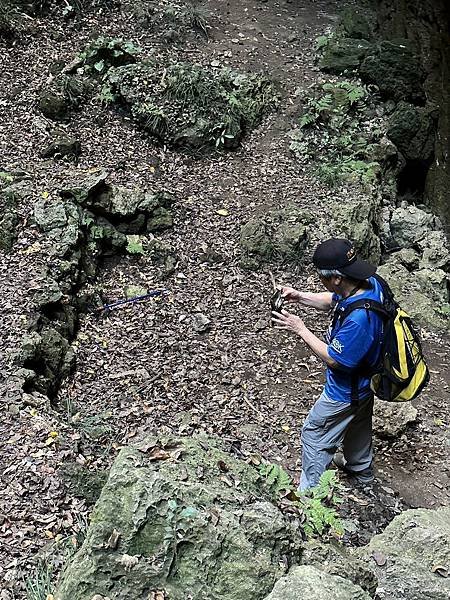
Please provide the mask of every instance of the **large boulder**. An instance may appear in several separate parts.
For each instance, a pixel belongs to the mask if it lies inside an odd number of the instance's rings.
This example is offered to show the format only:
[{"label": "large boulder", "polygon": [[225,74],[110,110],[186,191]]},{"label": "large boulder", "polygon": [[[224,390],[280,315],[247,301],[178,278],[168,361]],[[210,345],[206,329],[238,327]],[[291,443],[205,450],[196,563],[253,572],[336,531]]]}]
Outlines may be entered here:
[{"label": "large boulder", "polygon": [[419,61],[410,47],[409,41],[383,41],[376,45],[366,56],[362,63],[359,71],[362,78],[367,81],[374,83],[385,96],[400,100],[422,101],[424,97],[422,86],[423,74]]},{"label": "large boulder", "polygon": [[281,578],[276,584],[273,590],[264,600],[366,600],[370,600],[371,596],[359,586],[340,576],[327,573],[313,566],[298,566],[290,570],[287,576]]},{"label": "large boulder", "polygon": [[434,145],[435,125],[432,111],[428,108],[418,107],[402,101],[398,103],[397,107],[390,117],[387,135],[407,160],[418,161],[430,161],[433,155],[434,149]]},{"label": "large boulder", "polygon": [[261,600],[271,591],[275,583],[287,571],[287,565],[298,563],[302,541],[298,524],[290,523],[270,500],[270,496],[255,469],[222,450],[218,442],[202,437],[179,439],[150,438],[138,448],[124,448],[113,465],[107,482],[95,507],[84,544],[63,574],[55,597],[59,600],[91,600],[96,594],[118,600],[148,600],[158,593],[173,600],[185,600],[190,597],[199,600]]},{"label": "large boulder", "polygon": [[349,71],[354,71],[358,69],[361,63],[371,47],[370,43],[363,39],[357,39],[336,37],[330,40],[326,47],[324,52],[319,62],[319,67],[325,72],[335,74],[340,74]]},{"label": "large boulder", "polygon": [[301,262],[309,237],[309,225],[312,220],[312,214],[293,205],[282,209],[271,211],[260,217],[254,217],[241,227],[240,238],[240,243],[246,259],[251,258],[259,260],[286,260],[294,262]]},{"label": "large boulder", "polygon": [[447,578],[450,561],[450,508],[446,507],[435,510],[418,509],[406,511],[395,517],[382,534],[376,535],[367,546],[357,550],[356,555],[363,559],[370,561],[379,581],[377,596],[380,600],[391,600],[396,597],[405,600],[447,600],[450,596],[450,578]]}]

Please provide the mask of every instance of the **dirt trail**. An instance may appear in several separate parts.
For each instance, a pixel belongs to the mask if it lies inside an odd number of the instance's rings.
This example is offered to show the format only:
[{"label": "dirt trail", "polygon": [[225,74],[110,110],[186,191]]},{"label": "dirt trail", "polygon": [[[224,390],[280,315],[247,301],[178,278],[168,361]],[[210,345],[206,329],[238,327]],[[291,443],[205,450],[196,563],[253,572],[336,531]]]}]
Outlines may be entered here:
[{"label": "dirt trail", "polygon": [[[238,69],[262,71],[278,79],[282,93],[281,108],[249,136],[238,152],[198,159],[155,147],[120,116],[93,103],[83,108],[65,128],[80,138],[83,150],[79,163],[44,161],[37,153],[48,138],[49,124],[36,110],[36,93],[48,74],[49,63],[58,58],[68,61],[94,31],[135,39],[148,53],[154,40],[127,12],[84,18],[79,28],[56,19],[51,29],[45,21],[35,21],[36,34],[5,52],[1,86],[6,117],[0,138],[3,169],[23,168],[33,174],[37,197],[98,166],[109,170],[111,181],[130,186],[162,186],[175,193],[175,227],[161,237],[174,245],[180,258],[175,274],[165,282],[146,257],[115,260],[105,264],[98,283],[110,300],[123,297],[125,285],[167,286],[170,297],[117,310],[100,320],[92,315],[83,316],[76,344],[78,364],[76,374],[62,386],[54,409],[40,409],[34,416],[29,407],[13,415],[6,413],[0,425],[2,455],[0,501],[0,524],[2,600],[24,597],[17,581],[31,568],[33,554],[53,538],[78,532],[88,508],[65,490],[57,471],[60,460],[75,460],[93,469],[108,467],[119,446],[152,431],[190,434],[200,430],[221,435],[240,449],[282,463],[297,475],[299,470],[299,433],[303,418],[319,394],[323,379],[323,367],[300,342],[268,327],[269,278],[266,272],[248,273],[239,268],[239,231],[241,224],[258,211],[294,202],[317,213],[332,191],[300,169],[290,154],[288,131],[294,125],[300,103],[296,90],[306,88],[321,76],[314,64],[314,39],[335,22],[337,3],[327,1],[289,2],[247,0],[207,1],[212,26],[210,42],[194,41],[179,49],[179,57],[204,63],[215,60]],[[430,507],[449,503],[448,418],[450,340],[427,331],[426,349],[432,363],[432,382],[418,404],[419,421],[397,441],[376,441],[379,481],[392,499],[400,493],[410,505]],[[6,260],[10,279],[1,283],[5,303],[3,349],[14,347],[22,331],[19,326],[29,312],[27,290],[39,262],[38,255],[19,253],[33,242],[36,233],[26,227],[29,207],[24,206],[17,251]],[[286,270],[274,267],[276,279],[302,288],[319,289],[311,270]],[[192,327],[191,316],[198,311],[207,315],[213,325],[208,333],[198,334]],[[304,312],[306,323],[319,332],[325,329],[327,318]],[[46,445],[51,430],[60,432],[59,443]],[[377,514],[376,496],[368,502],[367,514]],[[226,208],[230,216],[219,216],[217,209]],[[6,363],[2,372],[5,378],[12,366]]]}]

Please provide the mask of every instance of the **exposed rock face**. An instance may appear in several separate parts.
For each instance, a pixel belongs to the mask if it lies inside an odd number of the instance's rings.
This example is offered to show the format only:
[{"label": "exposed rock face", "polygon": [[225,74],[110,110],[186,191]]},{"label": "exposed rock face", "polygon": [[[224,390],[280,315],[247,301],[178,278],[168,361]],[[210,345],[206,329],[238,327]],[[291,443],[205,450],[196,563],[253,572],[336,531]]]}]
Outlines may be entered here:
[{"label": "exposed rock face", "polygon": [[301,565],[310,565],[325,573],[348,580],[356,586],[360,587],[372,596],[374,595],[378,584],[376,577],[365,561],[352,556],[346,547],[332,540],[325,544],[315,540],[305,542],[302,552],[301,561]]},{"label": "exposed rock face", "polygon": [[276,259],[280,260],[301,261],[309,236],[309,225],[312,220],[311,214],[294,206],[290,206],[286,208],[269,212],[261,217],[252,219],[241,227],[240,242],[246,257],[251,259],[264,260]]},{"label": "exposed rock face", "polygon": [[370,43],[363,39],[344,38],[331,39],[328,44],[322,57],[319,62],[320,68],[327,73],[340,74],[347,71],[354,71],[358,69],[361,63],[371,47]]},{"label": "exposed rock face", "polygon": [[[438,566],[447,568],[450,563],[450,508],[446,507],[436,510],[417,509],[405,511],[391,522],[383,533],[375,536],[367,546],[357,550],[356,555],[371,562],[379,581],[377,596],[381,600],[390,600],[394,598],[402,598],[402,600],[447,600],[450,594],[450,579],[440,576]],[[386,563],[381,566],[372,558],[376,552]]]},{"label": "exposed rock face", "polygon": [[407,40],[402,41],[381,41],[372,52],[368,53],[361,66],[360,71],[362,78],[377,85],[383,94],[396,100],[408,100],[421,101],[424,97],[422,89],[423,74],[419,62]]},{"label": "exposed rock face", "polygon": [[433,158],[435,135],[435,125],[433,115],[434,111],[427,108],[419,107],[403,102],[399,102],[393,114],[391,115],[387,135],[400,151],[407,160],[418,161],[429,161]]},{"label": "exposed rock face", "polygon": [[309,600],[313,598],[317,600],[370,600],[371,596],[360,587],[339,576],[326,573],[313,566],[299,566],[290,570],[287,576],[281,578],[276,584],[272,592],[267,596],[265,600]]},{"label": "exposed rock face", "polygon": [[62,200],[47,199],[38,201],[34,208],[34,220],[46,238],[48,264],[45,271],[38,275],[33,294],[33,300],[36,307],[36,315],[15,356],[15,362],[19,368],[25,368],[28,374],[23,384],[28,392],[34,390],[44,394],[54,395],[60,383],[74,369],[75,357],[71,345],[78,321],[78,313],[86,308],[86,304],[93,299],[80,293],[83,286],[97,271],[99,260],[104,255],[125,251],[128,241],[127,234],[139,234],[162,230],[172,225],[171,197],[165,193],[132,190],[111,186],[106,183],[106,173],[101,173],[61,192]]},{"label": "exposed rock face", "polygon": [[370,196],[360,200],[334,205],[332,217],[334,222],[333,230],[336,237],[343,237],[352,240],[358,252],[361,256],[370,260],[375,264],[379,263],[381,255],[381,248],[380,239],[377,233],[380,228],[380,201],[374,196]]},{"label": "exposed rock face", "polygon": [[301,543],[299,527],[289,523],[271,501],[255,469],[222,451],[215,441],[199,438],[187,438],[182,440],[154,439],[147,440],[140,450],[132,448],[123,449],[116,460],[94,511],[85,542],[64,574],[55,597],[61,600],[91,600],[95,594],[119,599],[148,600],[156,590],[164,591],[172,600],[184,600],[190,596],[198,600],[260,600],[270,592],[278,578],[286,572],[286,565],[298,562]]},{"label": "exposed rock face", "polygon": [[438,107],[437,133],[434,148],[434,162],[426,176],[425,198],[428,204],[448,222],[450,218],[450,204],[448,200],[448,191],[450,187],[450,170],[448,156],[450,129],[450,104],[447,100],[450,96],[450,46],[448,42],[448,32],[450,28],[450,4],[445,0],[377,0],[378,16],[378,23],[381,36],[394,40],[405,38],[415,47],[424,75],[423,86],[429,106]]},{"label": "exposed rock face", "polygon": [[[378,268],[377,273],[386,279],[394,293],[396,299],[400,305],[417,323],[430,325],[442,329],[448,329],[448,298],[447,277],[445,272],[441,270],[434,271],[433,277],[437,287],[426,280],[430,273],[423,274],[419,271],[412,273],[402,264],[397,260],[395,255],[392,255],[387,263]],[[437,293],[439,300],[435,297]]]}]

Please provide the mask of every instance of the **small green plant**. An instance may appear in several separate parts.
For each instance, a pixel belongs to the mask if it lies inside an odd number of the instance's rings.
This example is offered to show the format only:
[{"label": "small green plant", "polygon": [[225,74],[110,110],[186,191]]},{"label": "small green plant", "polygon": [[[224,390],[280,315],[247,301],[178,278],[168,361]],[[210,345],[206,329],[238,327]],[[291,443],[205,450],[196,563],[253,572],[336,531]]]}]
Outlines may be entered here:
[{"label": "small green plant", "polygon": [[6,172],[0,171],[0,190],[1,188],[2,187],[7,186],[14,181],[14,176]]},{"label": "small green plant", "polygon": [[299,128],[292,133],[291,149],[299,160],[304,163],[311,162],[317,177],[331,187],[338,185],[345,181],[362,183],[364,187],[369,186],[375,181],[380,170],[380,164],[370,160],[371,150],[384,133],[370,110],[372,100],[366,87],[351,81],[327,82],[316,87],[306,99],[304,111],[299,120]]},{"label": "small green plant", "polygon": [[145,253],[141,239],[139,235],[127,235],[127,243],[126,250],[129,254],[142,255]]},{"label": "small green plant", "polygon": [[282,493],[290,498],[304,516],[303,529],[307,536],[323,536],[331,533],[337,536],[343,535],[344,530],[335,507],[342,500],[335,494],[341,487],[337,479],[336,471],[332,470],[325,471],[322,475],[317,486],[308,490],[300,496],[290,476],[280,465],[268,463],[259,466],[259,473],[265,480],[272,494],[277,498]]},{"label": "small green plant", "polygon": [[51,593],[51,585],[52,572],[53,570],[50,564],[45,560],[41,560],[37,565],[33,574],[25,579],[25,587],[27,596],[27,600],[46,600]]},{"label": "small green plant", "polygon": [[334,506],[343,501],[336,495],[336,491],[341,487],[337,481],[336,471],[332,470],[328,470],[323,473],[317,486],[307,491],[307,495],[303,496],[299,502],[306,520],[303,526],[306,535],[311,536],[317,535],[322,536],[329,532],[339,536],[343,535],[344,529],[337,512]]},{"label": "small green plant", "polygon": [[280,465],[268,463],[266,464],[260,464],[259,469],[260,475],[265,479],[268,486],[273,494],[277,496],[283,491],[289,491],[294,489],[294,485],[291,477]]},{"label": "small green plant", "polygon": [[136,62],[136,56],[142,50],[131,41],[120,38],[111,38],[100,36],[86,47],[78,56],[85,69],[95,75],[102,76],[112,67],[117,67]]}]

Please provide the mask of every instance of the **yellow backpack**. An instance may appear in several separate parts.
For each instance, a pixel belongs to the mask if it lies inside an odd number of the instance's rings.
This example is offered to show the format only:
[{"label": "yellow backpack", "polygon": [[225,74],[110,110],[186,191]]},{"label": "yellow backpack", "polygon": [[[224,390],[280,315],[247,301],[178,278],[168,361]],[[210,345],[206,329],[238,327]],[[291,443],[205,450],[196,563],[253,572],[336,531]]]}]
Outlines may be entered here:
[{"label": "yellow backpack", "polygon": [[363,308],[379,314],[383,320],[383,336],[379,360],[376,365],[367,369],[363,368],[358,371],[352,379],[352,401],[357,400],[358,388],[358,379],[362,376],[371,377],[371,389],[378,398],[383,400],[399,402],[412,400],[417,397],[430,380],[429,371],[423,355],[419,336],[414,327],[410,317],[397,303],[389,286],[385,280],[376,274],[375,277],[383,289],[383,302],[364,299],[354,301],[337,316],[342,323],[352,310]]}]

